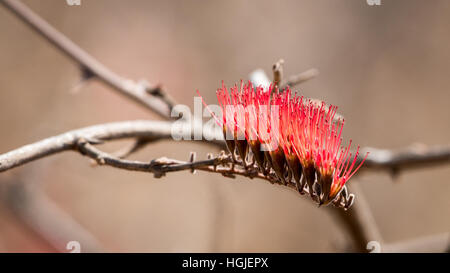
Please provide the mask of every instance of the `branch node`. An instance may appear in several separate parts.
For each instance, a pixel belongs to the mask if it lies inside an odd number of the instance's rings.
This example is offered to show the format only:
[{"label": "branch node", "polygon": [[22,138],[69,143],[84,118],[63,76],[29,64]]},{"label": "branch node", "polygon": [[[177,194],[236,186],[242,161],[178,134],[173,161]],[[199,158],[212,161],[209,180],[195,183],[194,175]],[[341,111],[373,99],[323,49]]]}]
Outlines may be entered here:
[{"label": "branch node", "polygon": [[105,165],[106,161],[105,163],[105,158],[101,156],[98,156],[96,159],[96,160],[99,166],[100,165]]},{"label": "branch node", "polygon": [[162,158],[155,159],[150,162],[149,169],[153,174],[155,179],[156,178],[160,178],[165,176],[166,174],[161,168],[164,164],[168,164],[164,162],[168,159],[164,157]]}]

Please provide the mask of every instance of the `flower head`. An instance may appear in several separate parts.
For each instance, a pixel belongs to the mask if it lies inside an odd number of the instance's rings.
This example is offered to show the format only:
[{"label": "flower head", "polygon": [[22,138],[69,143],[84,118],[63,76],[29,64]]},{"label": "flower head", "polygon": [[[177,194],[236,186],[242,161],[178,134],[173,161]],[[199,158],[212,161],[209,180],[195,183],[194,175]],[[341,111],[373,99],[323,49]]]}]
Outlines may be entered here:
[{"label": "flower head", "polygon": [[236,151],[247,169],[247,150],[249,146],[257,165],[267,176],[273,171],[281,183],[292,183],[288,178],[293,177],[300,192],[307,185],[312,198],[322,204],[327,204],[336,199],[346,183],[360,168],[368,155],[358,163],[359,145],[354,156],[350,151],[352,140],[344,149],[341,144],[344,120],[336,117],[337,107],[332,105],[327,106],[324,102],[317,102],[292,93],[288,87],[280,93],[277,87],[254,87],[252,83],[241,84],[228,89],[223,85],[217,92],[217,97],[223,112],[222,126],[229,150],[234,155]]}]

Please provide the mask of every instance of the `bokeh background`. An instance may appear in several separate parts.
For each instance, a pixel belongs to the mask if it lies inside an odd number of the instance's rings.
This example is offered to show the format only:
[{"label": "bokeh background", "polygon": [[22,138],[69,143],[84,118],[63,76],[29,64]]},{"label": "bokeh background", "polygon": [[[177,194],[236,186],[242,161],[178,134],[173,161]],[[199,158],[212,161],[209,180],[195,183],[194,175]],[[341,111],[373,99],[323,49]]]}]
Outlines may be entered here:
[{"label": "bokeh background", "polygon": [[[450,137],[450,0],[382,0],[382,6],[368,6],[365,0],[241,1],[156,1],[82,0],[82,6],[68,6],[64,0],[23,0],[29,7],[103,63],[122,76],[163,84],[180,103],[192,106],[196,88],[212,103],[216,102],[214,92],[223,79],[228,85],[245,78],[256,68],[262,68],[270,75],[272,64],[280,58],[285,60],[285,75],[295,74],[311,68],[320,69],[318,77],[296,88],[305,96],[323,99],[337,105],[346,119],[345,136],[362,146],[393,149],[405,147],[415,143],[448,145]],[[59,246],[49,244],[38,228],[30,228],[25,217],[19,215],[16,208],[21,204],[20,193],[13,201],[9,196],[11,184],[18,179],[43,190],[53,202],[91,234],[106,251],[137,252],[247,252],[314,252],[337,251],[349,241],[348,236],[326,210],[284,188],[260,181],[242,178],[231,180],[214,174],[181,172],[173,173],[162,179],[155,179],[150,174],[129,172],[106,167],[92,167],[89,160],[75,153],[67,152],[28,164],[0,175],[0,252],[54,252]],[[138,119],[156,119],[155,115],[127,100],[100,83],[92,81],[77,92],[71,92],[80,79],[79,68],[5,9],[0,6],[0,153],[72,129],[105,122]],[[365,172],[349,183],[358,183],[364,191],[384,239],[393,242],[450,231],[450,165],[404,172],[394,179],[386,172]],[[186,160],[190,151],[196,151],[199,159],[215,149],[193,142],[175,142],[163,141],[135,154],[133,158],[144,160],[165,156]],[[105,148],[112,151],[126,143],[119,142]]]}]

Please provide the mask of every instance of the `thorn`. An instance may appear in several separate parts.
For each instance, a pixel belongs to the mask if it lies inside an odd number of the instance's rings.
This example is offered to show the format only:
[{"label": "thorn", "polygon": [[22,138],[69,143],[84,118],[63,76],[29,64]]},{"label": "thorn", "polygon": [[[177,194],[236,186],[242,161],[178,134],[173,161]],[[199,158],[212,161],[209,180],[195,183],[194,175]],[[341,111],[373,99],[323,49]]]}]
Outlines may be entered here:
[{"label": "thorn", "polygon": [[159,83],[152,86],[150,86],[150,84],[144,80],[141,80],[140,83],[141,84],[146,87],[145,90],[148,94],[155,96],[162,97],[163,95],[163,88],[162,84]]},{"label": "thorn", "polygon": [[196,157],[196,153],[194,152],[190,152],[189,161],[191,163],[193,163],[194,162]]},{"label": "thorn", "polygon": [[[196,157],[196,153],[195,152],[192,152],[190,153],[189,162],[192,163],[194,162]],[[195,174],[196,171],[194,167],[191,167],[191,173],[194,174]]]},{"label": "thorn", "polygon": [[398,178],[400,171],[397,167],[392,167],[391,170],[390,175],[391,173],[391,177],[394,181],[394,182],[398,180]]},{"label": "thorn", "polygon": [[105,165],[106,161],[105,163],[105,158],[104,158],[100,156],[96,159],[99,165]]},{"label": "thorn", "polygon": [[166,175],[165,172],[155,171],[152,173],[154,174],[154,178],[161,178],[165,176]]},{"label": "thorn", "polygon": [[93,73],[87,68],[83,66],[80,67],[81,75],[81,76],[79,80],[69,91],[71,94],[76,94],[91,80],[95,78],[95,74]]},{"label": "thorn", "polygon": [[81,80],[82,80],[86,81],[91,79],[95,77],[95,74],[88,68],[84,66],[81,66],[80,71],[81,69]]}]

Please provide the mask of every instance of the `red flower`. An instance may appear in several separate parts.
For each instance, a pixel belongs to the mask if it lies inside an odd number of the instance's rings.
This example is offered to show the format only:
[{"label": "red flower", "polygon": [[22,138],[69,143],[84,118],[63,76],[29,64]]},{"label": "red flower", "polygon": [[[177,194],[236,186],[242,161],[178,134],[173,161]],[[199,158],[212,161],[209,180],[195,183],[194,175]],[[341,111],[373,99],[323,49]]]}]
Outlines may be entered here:
[{"label": "red flower", "polygon": [[325,102],[317,103],[311,100],[291,94],[289,87],[282,92],[272,86],[267,88],[255,87],[250,83],[244,85],[241,81],[240,87],[236,85],[228,90],[223,83],[217,94],[218,100],[223,112],[221,124],[228,147],[235,161],[235,150],[246,168],[248,147],[252,151],[253,157],[262,172],[267,175],[273,170],[281,183],[293,183],[285,177],[293,177],[300,192],[307,185],[312,198],[322,204],[327,204],[336,199],[346,183],[362,165],[368,155],[355,167],[358,158],[359,146],[354,156],[350,153],[351,141],[346,148],[341,147],[344,120],[336,119],[337,107],[332,105],[327,107]]}]

